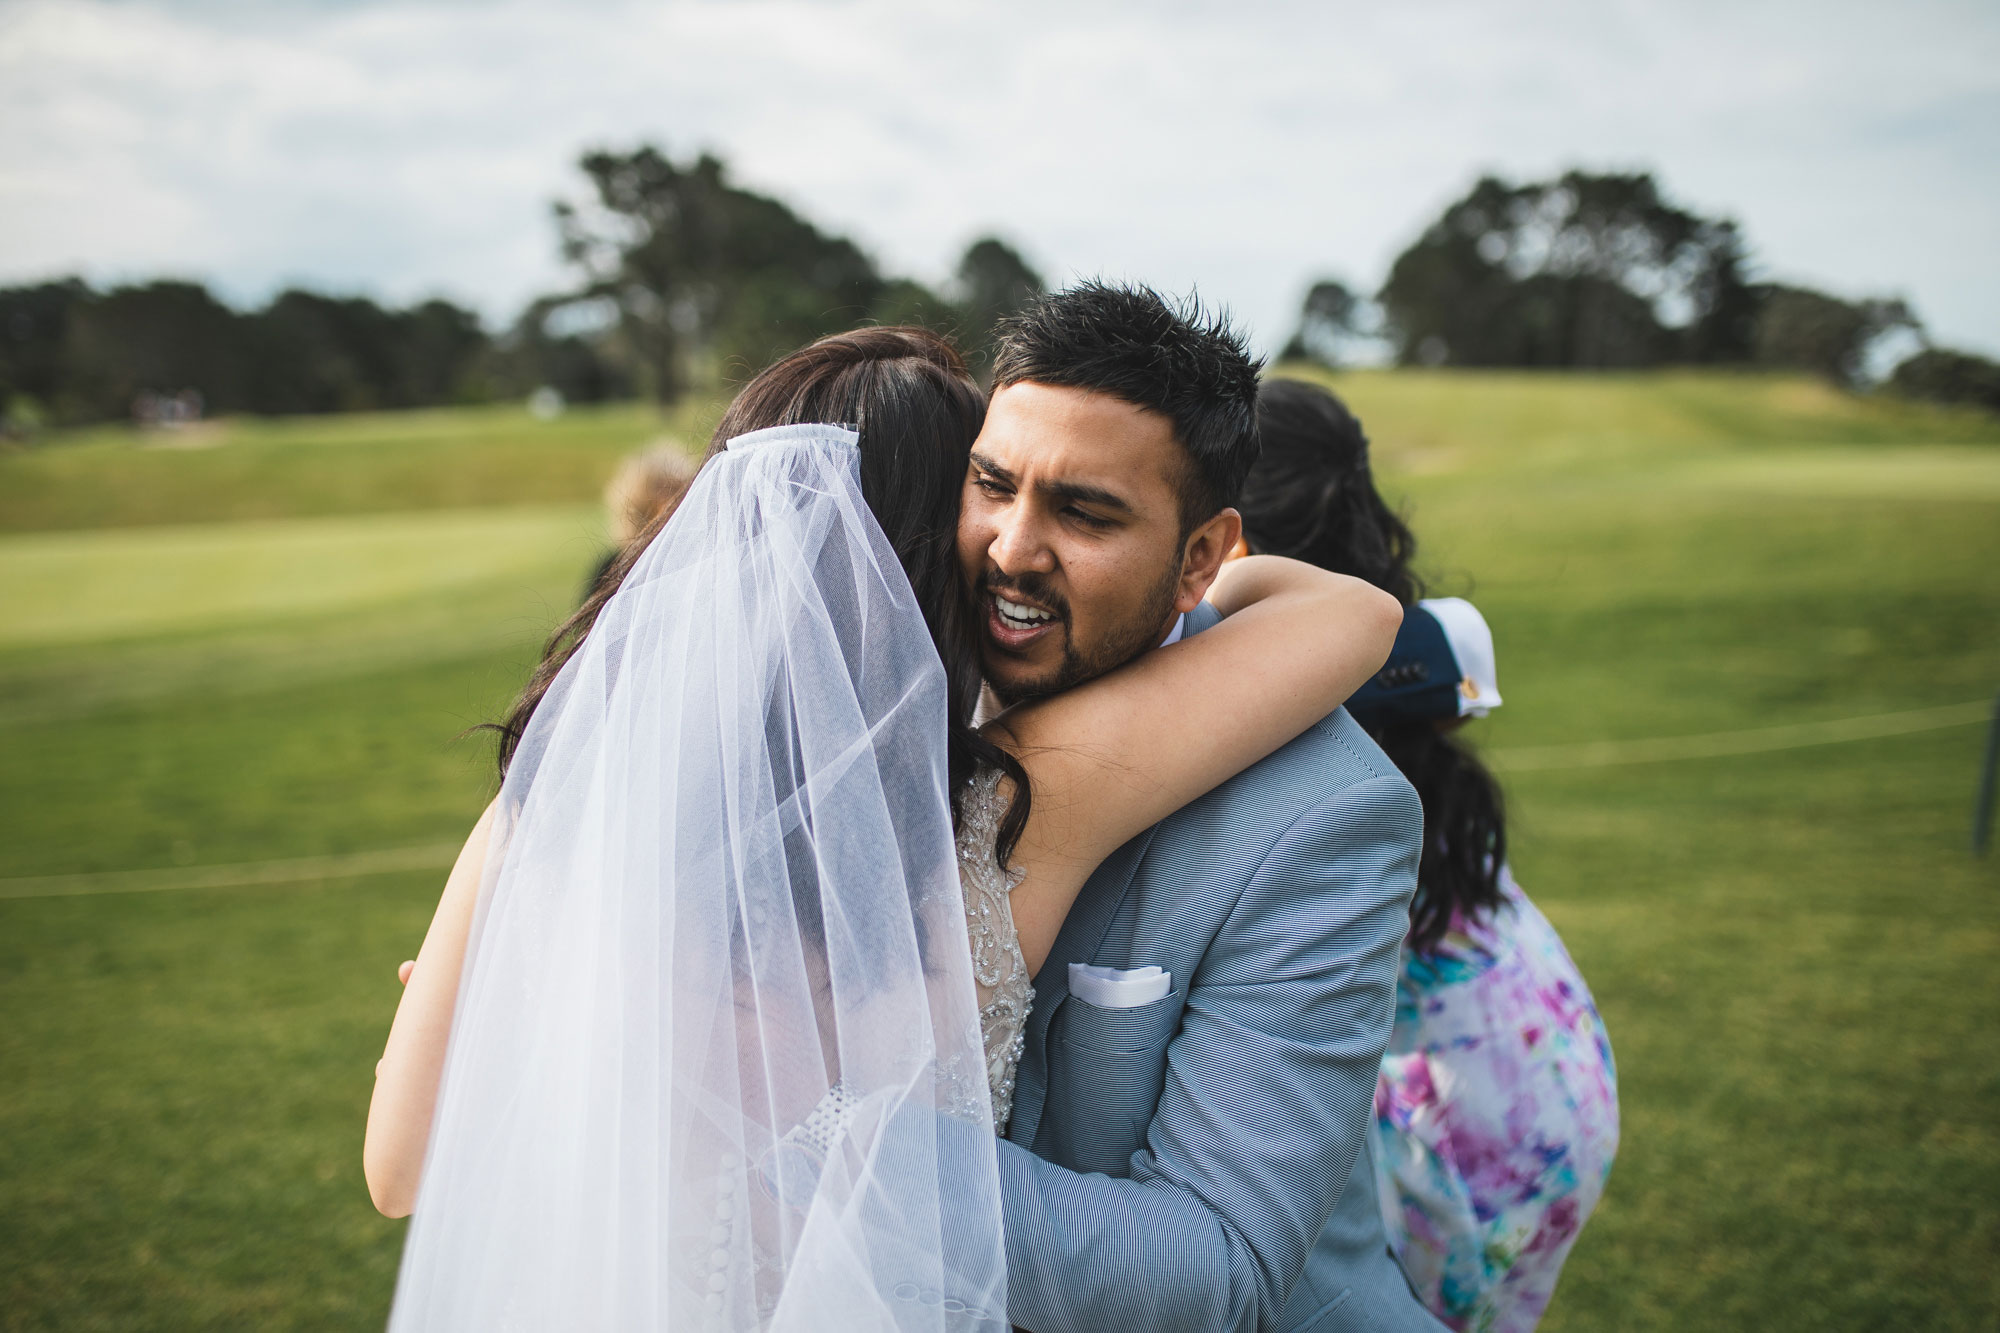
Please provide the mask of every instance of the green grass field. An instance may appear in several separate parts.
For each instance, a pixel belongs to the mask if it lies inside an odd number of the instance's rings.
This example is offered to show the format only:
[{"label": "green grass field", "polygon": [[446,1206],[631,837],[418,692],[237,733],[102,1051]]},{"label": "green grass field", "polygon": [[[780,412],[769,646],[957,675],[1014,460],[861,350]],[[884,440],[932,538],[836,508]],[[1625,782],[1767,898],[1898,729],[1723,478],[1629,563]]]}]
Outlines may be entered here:
[{"label": "green grass field", "polygon": [[[1607,1197],[1571,1258],[1545,1329],[2000,1328],[2000,858],[1975,863],[1965,847],[1982,728],[1964,723],[1872,739],[1653,763],[1588,763],[1534,747],[1704,734],[1877,715],[1991,699],[2000,676],[2000,424],[1762,378],[1357,373],[1336,380],[1374,437],[1384,488],[1408,501],[1437,592],[1474,596],[1495,626],[1506,707],[1476,733],[1508,775],[1517,874],[1563,933],[1600,1000],[1620,1062],[1625,1139]],[[623,407],[538,423],[514,409],[224,425],[165,449],[113,429],[0,457],[0,1329],[372,1328],[386,1315],[403,1227],[373,1213],[360,1178],[359,1145],[372,1068],[397,997],[394,965],[415,952],[442,869],[204,889],[202,867],[452,843],[491,791],[489,744],[460,733],[499,712],[600,549],[597,491],[615,458],[664,430],[699,441],[718,406],[709,401],[668,421]],[[49,878],[159,870],[145,881]]]}]

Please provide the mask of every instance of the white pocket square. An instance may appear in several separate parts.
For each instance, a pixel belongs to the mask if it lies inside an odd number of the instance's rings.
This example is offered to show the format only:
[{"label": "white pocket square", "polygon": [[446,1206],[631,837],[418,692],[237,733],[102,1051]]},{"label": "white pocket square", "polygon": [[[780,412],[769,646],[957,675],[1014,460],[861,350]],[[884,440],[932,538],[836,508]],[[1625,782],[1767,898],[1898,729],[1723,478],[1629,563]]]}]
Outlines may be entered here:
[{"label": "white pocket square", "polygon": [[1151,965],[1132,969],[1122,969],[1072,962],[1068,969],[1070,993],[1088,1003],[1105,1008],[1134,1008],[1153,1002],[1168,995],[1172,987],[1171,973]]}]

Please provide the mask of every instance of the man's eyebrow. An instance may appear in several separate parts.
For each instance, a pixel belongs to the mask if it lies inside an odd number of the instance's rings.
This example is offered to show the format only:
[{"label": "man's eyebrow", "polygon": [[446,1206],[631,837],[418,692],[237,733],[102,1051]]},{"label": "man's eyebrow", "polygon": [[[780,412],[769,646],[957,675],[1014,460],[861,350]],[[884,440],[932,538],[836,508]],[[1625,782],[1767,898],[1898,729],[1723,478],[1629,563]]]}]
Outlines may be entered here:
[{"label": "man's eyebrow", "polygon": [[1135,512],[1129,502],[1114,492],[1088,484],[1071,482],[1043,482],[1037,488],[1059,499],[1083,502],[1129,515]]},{"label": "man's eyebrow", "polygon": [[975,450],[970,453],[970,461],[979,471],[986,473],[1003,482],[1011,484],[1016,480],[1013,473],[990,458]]},{"label": "man's eyebrow", "polygon": [[[1115,492],[1086,483],[1061,481],[1045,481],[1037,484],[1037,490],[1056,499],[1090,504],[1128,515],[1136,512],[1130,502]],[[983,454],[973,450],[969,460],[980,471],[1007,485],[1015,485],[1017,480],[1014,473]]]}]

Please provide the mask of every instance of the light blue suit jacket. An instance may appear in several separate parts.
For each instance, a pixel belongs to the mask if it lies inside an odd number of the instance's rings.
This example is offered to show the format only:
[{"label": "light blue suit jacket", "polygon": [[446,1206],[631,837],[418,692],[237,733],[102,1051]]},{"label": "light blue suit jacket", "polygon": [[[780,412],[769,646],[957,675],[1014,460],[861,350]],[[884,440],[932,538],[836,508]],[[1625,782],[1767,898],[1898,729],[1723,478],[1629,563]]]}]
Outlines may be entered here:
[{"label": "light blue suit jacket", "polygon": [[[1416,875],[1423,820],[1414,789],[1342,709],[1279,751],[1136,838],[1102,865],[1083,889],[1038,977],[1009,1131],[1000,1156],[1011,1320],[1034,1333],[1217,1333],[1221,1330],[1441,1330],[1413,1296],[1385,1241],[1364,1133],[1389,1032],[1398,955]],[[1140,1008],[1104,1009],[1068,994],[1068,963],[1169,969],[1170,995]],[[1188,633],[1206,629],[1220,618],[1206,603],[1189,616]]]}]

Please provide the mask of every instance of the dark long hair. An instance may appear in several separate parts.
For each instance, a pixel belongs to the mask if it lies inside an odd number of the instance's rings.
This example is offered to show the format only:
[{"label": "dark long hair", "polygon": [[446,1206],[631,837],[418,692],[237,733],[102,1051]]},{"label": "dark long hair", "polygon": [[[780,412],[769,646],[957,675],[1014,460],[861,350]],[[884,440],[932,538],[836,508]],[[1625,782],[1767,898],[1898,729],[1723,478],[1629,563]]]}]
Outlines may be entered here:
[{"label": "dark long hair", "polygon": [[[1412,568],[1418,542],[1408,526],[1385,502],[1374,485],[1366,439],[1359,422],[1335,395],[1314,385],[1292,380],[1267,380],[1260,389],[1258,411],[1262,451],[1243,488],[1241,503],[1246,541],[1255,552],[1288,556],[1372,583],[1410,606],[1424,594],[1424,584]],[[1408,944],[1417,953],[1434,953],[1456,915],[1478,916],[1500,904],[1499,872],[1506,855],[1504,807],[1500,786],[1475,753],[1423,717],[1380,721],[1369,731],[1418,792],[1426,826]]]},{"label": "dark long hair", "polygon": [[[948,755],[954,794],[981,765],[998,768],[1014,782],[1013,804],[1000,826],[996,857],[1004,864],[1026,822],[1031,798],[1025,772],[1012,756],[980,735],[971,723],[982,686],[973,606],[956,557],[957,521],[971,446],[983,422],[985,400],[956,351],[941,336],[920,328],[887,326],[828,336],[774,363],[742,389],[715,429],[703,466],[737,436],[773,426],[821,422],[850,424],[859,431],[862,495],[887,536],[909,579],[947,675],[950,703]],[[581,607],[557,629],[500,731],[499,766],[503,777],[535,708],[650,542],[670,523],[677,501],[618,553]]]},{"label": "dark long hair", "polygon": [[1423,596],[1426,589],[1412,569],[1417,543],[1413,532],[1379,495],[1372,476],[1368,441],[1359,422],[1335,395],[1317,386],[1295,380],[1267,379],[1260,387],[1256,411],[1262,450],[1243,485],[1240,503],[1246,541],[1254,551],[1289,556],[1331,571],[1363,579],[1390,593],[1407,607]]}]

